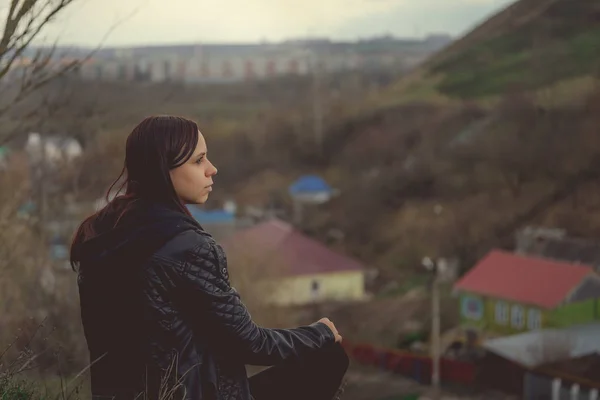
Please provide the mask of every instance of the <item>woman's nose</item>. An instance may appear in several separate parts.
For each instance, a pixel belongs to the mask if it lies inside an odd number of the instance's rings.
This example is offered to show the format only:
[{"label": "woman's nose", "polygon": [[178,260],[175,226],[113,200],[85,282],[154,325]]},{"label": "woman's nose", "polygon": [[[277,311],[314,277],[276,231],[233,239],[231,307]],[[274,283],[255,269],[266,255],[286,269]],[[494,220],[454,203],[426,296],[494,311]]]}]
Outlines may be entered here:
[{"label": "woman's nose", "polygon": [[214,164],[210,163],[210,165],[212,168],[213,169],[209,169],[209,171],[208,176],[212,176],[216,175],[218,171],[216,167],[215,168]]}]

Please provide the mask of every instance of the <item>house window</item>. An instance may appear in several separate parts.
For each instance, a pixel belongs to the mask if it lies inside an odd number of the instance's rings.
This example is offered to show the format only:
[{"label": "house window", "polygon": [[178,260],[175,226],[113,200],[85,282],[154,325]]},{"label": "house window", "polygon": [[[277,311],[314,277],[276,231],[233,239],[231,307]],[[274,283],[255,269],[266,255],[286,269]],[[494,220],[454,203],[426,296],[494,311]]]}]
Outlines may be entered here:
[{"label": "house window", "polygon": [[507,303],[501,301],[497,301],[495,305],[495,319],[497,323],[501,325],[505,325],[508,323],[509,317],[509,308]]},{"label": "house window", "polygon": [[528,310],[528,314],[527,321],[528,329],[533,330],[537,330],[541,328],[541,313],[539,310],[535,309],[530,309]]},{"label": "house window", "polygon": [[524,311],[522,306],[518,305],[513,305],[511,309],[511,323],[513,328],[521,329],[523,327],[524,323]]},{"label": "house window", "polygon": [[462,315],[466,318],[472,320],[480,320],[483,316],[483,303],[480,298],[475,297],[465,296],[462,300]]}]

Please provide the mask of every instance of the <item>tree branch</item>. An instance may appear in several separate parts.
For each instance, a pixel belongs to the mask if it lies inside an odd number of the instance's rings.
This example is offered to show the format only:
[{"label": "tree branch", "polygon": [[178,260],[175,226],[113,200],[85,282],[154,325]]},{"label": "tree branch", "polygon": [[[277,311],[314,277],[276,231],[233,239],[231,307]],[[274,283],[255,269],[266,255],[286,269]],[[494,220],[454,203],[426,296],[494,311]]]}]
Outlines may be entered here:
[{"label": "tree branch", "polygon": [[[42,29],[46,26],[63,10],[77,0],[11,0],[10,9],[6,19],[4,31],[0,39],[0,85],[15,71],[15,66],[19,65],[22,69],[20,79],[5,86],[4,92],[9,92],[7,86],[14,85],[15,93],[11,99],[4,99],[5,103],[0,105],[0,117],[1,117],[31,94],[50,82],[75,70],[84,63],[91,59],[103,45],[106,39],[114,29],[137,12],[141,6],[136,7],[132,12],[113,24],[108,30],[97,47],[93,49],[84,57],[74,60],[59,60],[56,56],[57,46],[56,42],[48,49],[38,49],[33,57],[28,60],[25,56],[26,50],[31,46],[34,39],[39,36]],[[0,137],[0,146],[15,137],[14,133]],[[21,59],[21,63],[16,62]]]}]

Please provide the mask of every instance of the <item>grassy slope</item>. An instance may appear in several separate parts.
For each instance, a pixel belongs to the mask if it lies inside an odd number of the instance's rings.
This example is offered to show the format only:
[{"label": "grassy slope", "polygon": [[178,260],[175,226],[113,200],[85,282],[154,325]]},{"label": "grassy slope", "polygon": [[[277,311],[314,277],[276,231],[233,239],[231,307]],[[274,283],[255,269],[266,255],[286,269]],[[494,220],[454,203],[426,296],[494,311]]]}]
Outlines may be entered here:
[{"label": "grassy slope", "polygon": [[471,32],[432,58],[409,79],[402,79],[392,90],[388,97],[406,97],[465,99],[483,99],[502,95],[513,90],[539,91],[544,88],[556,86],[560,82],[580,82],[577,78],[599,75],[600,66],[600,3],[588,0],[519,0],[480,25]]}]

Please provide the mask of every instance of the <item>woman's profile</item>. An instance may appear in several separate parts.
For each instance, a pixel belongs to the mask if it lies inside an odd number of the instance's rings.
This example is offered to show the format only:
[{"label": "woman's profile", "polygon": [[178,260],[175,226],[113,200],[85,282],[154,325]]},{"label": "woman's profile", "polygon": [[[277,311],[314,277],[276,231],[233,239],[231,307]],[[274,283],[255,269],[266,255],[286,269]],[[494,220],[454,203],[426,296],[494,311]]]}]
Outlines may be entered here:
[{"label": "woman's profile", "polygon": [[[124,400],[137,399],[248,400],[328,400],[337,398],[344,375],[348,367],[348,359],[340,343],[341,339],[333,323],[326,318],[312,324],[291,329],[270,329],[257,326],[234,288],[230,286],[226,256],[223,250],[189,213],[185,204],[202,204],[208,200],[217,170],[209,160],[206,143],[195,122],[180,117],[157,116],[144,119],[127,138],[124,169],[111,188],[120,183],[118,195],[108,201],[106,206],[82,222],[74,237],[71,249],[71,263],[77,272],[82,322],[90,356],[92,398]],[[245,365],[271,366],[262,372],[247,378]]]}]

